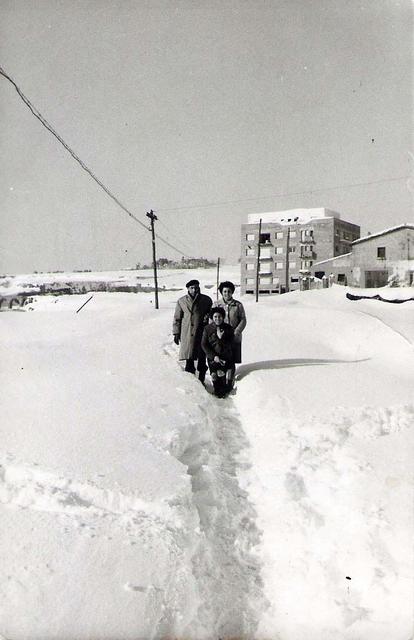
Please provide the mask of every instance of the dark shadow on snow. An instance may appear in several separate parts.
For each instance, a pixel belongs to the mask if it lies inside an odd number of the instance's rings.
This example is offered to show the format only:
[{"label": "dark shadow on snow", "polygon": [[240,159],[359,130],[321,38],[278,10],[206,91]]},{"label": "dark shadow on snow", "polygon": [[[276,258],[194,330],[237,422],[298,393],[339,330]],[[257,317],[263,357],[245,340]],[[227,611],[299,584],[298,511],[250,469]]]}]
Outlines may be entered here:
[{"label": "dark shadow on snow", "polygon": [[369,358],[354,360],[324,359],[314,359],[296,358],[298,359],[280,360],[268,360],[250,363],[245,365],[240,365],[237,370],[236,379],[239,381],[251,373],[255,371],[278,369],[301,366],[316,366],[327,365],[337,363],[350,363],[363,362],[369,360]]}]

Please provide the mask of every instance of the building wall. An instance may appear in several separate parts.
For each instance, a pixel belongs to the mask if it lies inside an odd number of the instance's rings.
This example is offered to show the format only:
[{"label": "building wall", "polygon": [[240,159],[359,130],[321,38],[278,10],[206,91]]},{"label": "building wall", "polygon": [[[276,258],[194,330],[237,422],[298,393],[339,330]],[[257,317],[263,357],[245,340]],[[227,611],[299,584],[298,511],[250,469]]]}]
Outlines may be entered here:
[{"label": "building wall", "polygon": [[334,219],[334,256],[337,256],[345,254],[351,251],[352,243],[360,237],[360,226],[338,219]]},{"label": "building wall", "polygon": [[367,287],[367,272],[378,272],[387,273],[387,279],[398,277],[402,281],[410,285],[411,275],[414,265],[414,229],[408,228],[393,231],[369,238],[359,243],[354,244],[352,248],[353,261],[353,286]]},{"label": "building wall", "polygon": [[344,282],[344,277],[347,285],[364,288],[385,286],[390,281],[395,280],[408,285],[413,284],[414,264],[414,229],[406,228],[385,233],[353,244],[351,253],[332,260],[325,261],[321,264],[314,264],[312,268],[312,274],[319,277],[323,274],[327,276],[333,274],[335,282]]},{"label": "building wall", "polygon": [[348,254],[340,256],[330,260],[325,261],[322,263],[317,263],[312,267],[311,274],[319,278],[326,276],[333,276],[333,282],[341,284],[351,284],[353,275],[352,258],[352,254],[348,252]]},{"label": "building wall", "polygon": [[[300,271],[310,271],[315,262],[327,259],[340,253],[342,248],[359,236],[359,227],[332,216],[328,217],[290,224],[274,222],[268,222],[262,223],[261,231],[263,242],[261,242],[259,292],[276,293],[299,288]],[[241,236],[241,294],[256,292],[256,271],[258,244],[259,223],[247,223],[242,225]],[[286,260],[288,231],[289,231],[289,269],[287,274]],[[335,254],[335,236],[337,240],[337,250]],[[344,238],[344,234],[349,235],[349,240]],[[286,281],[288,276],[288,287]]]}]

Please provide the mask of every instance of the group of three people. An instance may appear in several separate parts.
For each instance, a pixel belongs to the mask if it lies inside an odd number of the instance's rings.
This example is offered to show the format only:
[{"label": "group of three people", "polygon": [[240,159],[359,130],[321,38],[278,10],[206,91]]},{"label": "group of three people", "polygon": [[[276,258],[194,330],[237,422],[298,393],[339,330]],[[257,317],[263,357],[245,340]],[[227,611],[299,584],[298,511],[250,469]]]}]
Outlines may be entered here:
[{"label": "group of three people", "polygon": [[187,294],[177,301],[174,317],[173,326],[174,343],[180,345],[179,360],[185,360],[185,371],[196,374],[195,360],[197,363],[198,378],[204,384],[207,369],[209,369],[215,394],[220,397],[224,397],[233,387],[235,372],[235,365],[241,362],[241,349],[242,333],[246,325],[246,317],[244,308],[241,302],[233,298],[235,287],[233,283],[229,281],[222,282],[219,287],[222,299],[213,306],[213,302],[210,297],[200,292],[200,284],[198,280],[191,280],[186,284]]}]

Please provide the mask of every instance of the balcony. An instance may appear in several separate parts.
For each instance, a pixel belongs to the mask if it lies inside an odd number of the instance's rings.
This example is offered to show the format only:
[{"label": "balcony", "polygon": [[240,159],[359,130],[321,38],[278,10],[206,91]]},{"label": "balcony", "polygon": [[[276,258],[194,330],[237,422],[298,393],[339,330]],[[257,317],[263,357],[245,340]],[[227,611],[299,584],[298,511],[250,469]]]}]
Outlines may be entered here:
[{"label": "balcony", "polygon": [[260,250],[260,259],[267,260],[272,259],[273,255],[272,248],[271,246],[262,246]]}]

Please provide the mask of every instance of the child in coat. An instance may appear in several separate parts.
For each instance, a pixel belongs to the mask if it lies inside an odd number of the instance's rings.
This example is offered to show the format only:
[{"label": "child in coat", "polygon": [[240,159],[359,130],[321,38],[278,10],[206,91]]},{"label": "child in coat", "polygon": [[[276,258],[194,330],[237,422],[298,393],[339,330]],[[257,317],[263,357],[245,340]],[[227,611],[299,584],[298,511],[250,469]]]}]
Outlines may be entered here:
[{"label": "child in coat", "polygon": [[233,349],[234,331],[232,327],[224,321],[225,315],[224,309],[220,307],[213,307],[210,312],[211,323],[204,328],[201,345],[206,355],[215,393],[219,397],[223,397],[231,390],[232,374],[234,366],[234,356]]}]

